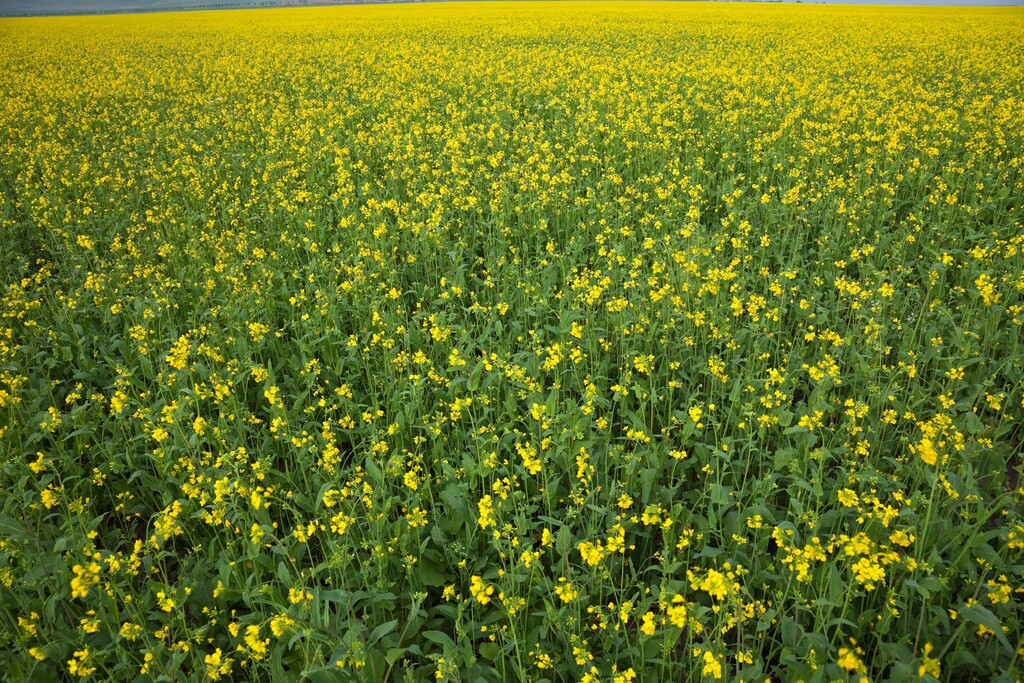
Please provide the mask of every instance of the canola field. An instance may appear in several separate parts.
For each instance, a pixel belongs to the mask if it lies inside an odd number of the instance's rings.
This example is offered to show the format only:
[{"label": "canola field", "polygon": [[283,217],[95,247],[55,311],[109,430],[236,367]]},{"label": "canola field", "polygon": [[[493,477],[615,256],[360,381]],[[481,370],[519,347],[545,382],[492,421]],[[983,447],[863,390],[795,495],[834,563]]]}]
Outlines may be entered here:
[{"label": "canola field", "polygon": [[1024,482],[1024,10],[633,3],[494,3],[0,20],[0,679],[120,681],[816,681],[1017,680],[1024,666]]}]

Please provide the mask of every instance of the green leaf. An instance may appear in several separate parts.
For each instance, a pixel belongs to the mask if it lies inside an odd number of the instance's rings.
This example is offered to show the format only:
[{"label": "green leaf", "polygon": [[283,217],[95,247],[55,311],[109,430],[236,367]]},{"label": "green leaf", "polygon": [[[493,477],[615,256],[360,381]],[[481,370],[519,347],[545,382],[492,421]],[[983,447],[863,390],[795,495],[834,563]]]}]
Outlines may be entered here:
[{"label": "green leaf", "polygon": [[654,483],[658,476],[658,470],[651,468],[646,468],[640,473],[641,485],[641,499],[644,504],[647,504],[651,502],[651,496]]},{"label": "green leaf", "polygon": [[398,620],[396,619],[385,622],[379,625],[372,631],[368,641],[368,646],[371,646],[377,642],[386,635],[395,630]]},{"label": "green leaf", "polygon": [[443,632],[435,630],[422,631],[422,635],[426,640],[442,646],[446,650],[451,650],[455,648],[455,644],[452,638],[447,634]]},{"label": "green leaf", "polygon": [[788,617],[783,617],[781,621],[781,630],[784,645],[789,648],[795,649],[800,642],[803,631],[795,621]]},{"label": "green leaf", "polygon": [[964,430],[968,435],[975,436],[982,434],[985,430],[985,425],[975,412],[968,412],[959,416],[959,420]]},{"label": "green leaf", "polygon": [[988,609],[980,605],[974,605],[972,606],[964,606],[959,611],[960,616],[974,623],[984,626],[993,631],[996,637],[1004,647],[1008,651],[1012,653],[1014,650],[1003,631],[1000,623],[997,617]]},{"label": "green leaf", "polygon": [[422,557],[416,574],[425,586],[438,587],[444,585],[448,577],[444,570],[444,564],[427,557]]},{"label": "green leaf", "polygon": [[14,519],[6,516],[0,516],[0,535],[13,540],[21,540],[24,536],[25,532],[25,528],[21,523]]},{"label": "green leaf", "polygon": [[487,659],[493,661],[501,654],[501,648],[496,643],[488,642],[480,644],[480,655]]},{"label": "green leaf", "polygon": [[476,392],[479,388],[484,367],[484,361],[479,361],[470,376],[467,387],[470,392]]}]

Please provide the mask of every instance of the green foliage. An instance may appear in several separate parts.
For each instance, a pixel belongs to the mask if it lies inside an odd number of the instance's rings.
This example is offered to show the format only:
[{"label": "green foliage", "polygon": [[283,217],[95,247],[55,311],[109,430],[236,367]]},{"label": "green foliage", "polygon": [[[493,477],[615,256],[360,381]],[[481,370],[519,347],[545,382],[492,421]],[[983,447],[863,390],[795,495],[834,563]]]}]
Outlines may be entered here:
[{"label": "green foliage", "polygon": [[303,11],[3,21],[0,54],[0,277],[0,678],[11,680],[603,681],[752,680],[1014,680],[1020,668],[1024,547],[1020,426],[1024,418],[1024,229],[1022,19],[1020,11],[607,4],[340,8]]}]

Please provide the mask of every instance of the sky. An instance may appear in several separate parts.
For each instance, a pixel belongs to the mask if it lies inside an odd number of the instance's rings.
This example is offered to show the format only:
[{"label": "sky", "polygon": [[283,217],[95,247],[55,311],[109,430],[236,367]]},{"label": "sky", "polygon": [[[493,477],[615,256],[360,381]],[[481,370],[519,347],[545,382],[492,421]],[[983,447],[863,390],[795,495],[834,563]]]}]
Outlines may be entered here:
[{"label": "sky", "polygon": [[[256,6],[270,4],[287,4],[287,0],[0,0],[0,14],[45,14],[75,12],[98,12],[144,10],[171,10],[184,7],[197,8],[227,4]],[[830,3],[845,4],[920,5],[947,6],[1016,6],[1024,5],[1024,0],[825,0]],[[815,2],[820,0],[804,0],[804,2]]]}]

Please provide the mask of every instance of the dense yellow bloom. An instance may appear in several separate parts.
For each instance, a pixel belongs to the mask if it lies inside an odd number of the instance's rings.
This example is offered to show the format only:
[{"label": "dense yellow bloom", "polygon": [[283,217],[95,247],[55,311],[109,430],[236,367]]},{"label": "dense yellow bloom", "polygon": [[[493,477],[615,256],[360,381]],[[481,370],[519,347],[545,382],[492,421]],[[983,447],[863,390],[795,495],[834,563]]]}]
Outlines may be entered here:
[{"label": "dense yellow bloom", "polygon": [[718,600],[724,599],[728,595],[732,588],[732,584],[723,573],[710,569],[704,579],[697,582],[696,587],[708,593],[713,597]]},{"label": "dense yellow bloom", "polygon": [[607,553],[607,552],[600,540],[594,543],[588,542],[579,542],[578,549],[584,561],[590,566],[594,566],[600,563]]},{"label": "dense yellow bloom", "polygon": [[485,583],[481,577],[477,576],[471,576],[470,593],[474,599],[481,604],[485,605],[490,602],[495,591],[494,587]]},{"label": "dense yellow bloom", "polygon": [[559,598],[565,603],[573,602],[579,595],[579,593],[570,581],[564,577],[560,577],[555,587],[555,591]]},{"label": "dense yellow bloom", "polygon": [[91,588],[99,582],[99,577],[101,568],[99,564],[95,562],[90,562],[85,565],[74,565],[72,571],[74,575],[71,581],[71,594],[72,598],[85,598],[88,594]]},{"label": "dense yellow bloom", "polygon": [[218,680],[222,677],[230,676],[232,668],[233,660],[229,657],[224,657],[220,647],[204,657],[204,662],[206,666],[206,676],[212,680]]},{"label": "dense yellow bloom", "polygon": [[655,616],[653,612],[648,611],[643,615],[640,630],[648,636],[653,636],[656,630]]},{"label": "dense yellow bloom", "polygon": [[270,628],[275,637],[282,637],[296,622],[292,619],[283,615],[277,615],[270,621]]},{"label": "dense yellow bloom", "polygon": [[666,610],[666,614],[670,623],[674,626],[681,628],[685,626],[688,614],[688,608],[680,594],[673,597],[671,606]]},{"label": "dense yellow bloom", "polygon": [[494,511],[493,502],[490,495],[485,495],[480,500],[478,506],[479,513],[477,522],[481,529],[485,529],[496,524],[493,517]]},{"label": "dense yellow bloom", "polygon": [[838,652],[838,658],[837,663],[840,668],[852,673],[863,673],[866,669],[864,664],[859,656],[864,652],[858,647],[853,649],[841,647]]},{"label": "dense yellow bloom", "polygon": [[177,605],[177,603],[173,596],[169,595],[163,591],[158,591],[156,595],[157,601],[161,609],[165,612],[171,612]]},{"label": "dense yellow bloom", "polygon": [[[45,471],[47,467],[44,454],[41,452],[37,452],[35,461],[29,463],[29,467],[34,474],[39,474]],[[52,507],[51,505],[46,507]]]},{"label": "dense yellow bloom", "polygon": [[261,630],[259,625],[253,624],[246,627],[244,641],[250,655],[253,659],[258,660],[263,659],[269,651],[270,638],[261,639]]},{"label": "dense yellow bloom", "polygon": [[187,335],[181,335],[172,346],[166,357],[167,363],[174,369],[180,370],[185,368],[190,350],[191,343]]},{"label": "dense yellow bloom", "polygon": [[938,457],[932,440],[928,438],[923,438],[916,448],[919,456],[926,464],[933,466],[937,465],[937,459]]},{"label": "dense yellow bloom", "polygon": [[516,449],[523,461],[523,465],[531,475],[536,475],[540,473],[541,469],[541,461],[536,448],[531,445],[530,442],[516,444]]},{"label": "dense yellow bloom", "polygon": [[853,565],[854,578],[860,583],[863,584],[868,591],[874,590],[876,584],[884,582],[886,574],[884,567],[876,561],[866,557],[863,557]]},{"label": "dense yellow bloom", "polygon": [[702,675],[711,677],[716,680],[722,679],[723,671],[722,663],[711,651],[704,651],[702,657],[703,663],[702,670]]},{"label": "dense yellow bloom", "polygon": [[82,650],[78,650],[73,653],[73,657],[67,661],[68,669],[68,673],[75,676],[85,677],[96,671],[96,667],[92,663],[88,648]]},{"label": "dense yellow bloom", "polygon": [[938,658],[934,658],[929,656],[933,649],[932,643],[926,643],[924,647],[924,653],[922,656],[922,662],[919,666],[918,671],[918,676],[929,675],[939,679],[941,675],[941,666]]},{"label": "dense yellow bloom", "polygon": [[49,486],[40,492],[40,500],[47,509],[51,509],[59,505],[59,501],[52,486]]},{"label": "dense yellow bloom", "polygon": [[141,626],[137,624],[127,622],[122,625],[119,631],[119,635],[127,640],[132,641],[136,639],[141,634],[143,630]]}]

